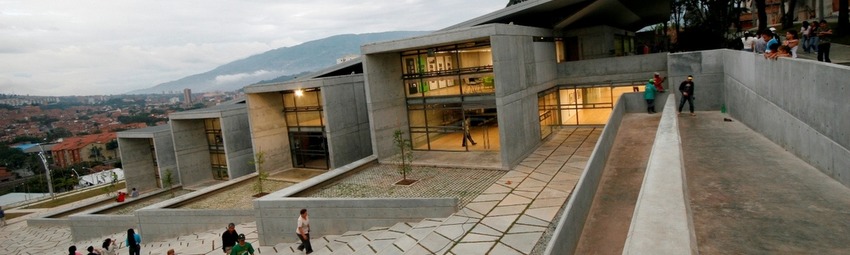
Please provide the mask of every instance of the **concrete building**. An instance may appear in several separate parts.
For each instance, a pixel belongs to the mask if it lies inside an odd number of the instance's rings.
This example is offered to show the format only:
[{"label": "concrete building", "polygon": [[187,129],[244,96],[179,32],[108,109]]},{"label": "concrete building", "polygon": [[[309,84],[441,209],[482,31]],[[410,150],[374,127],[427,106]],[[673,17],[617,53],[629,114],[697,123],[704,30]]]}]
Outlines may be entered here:
[{"label": "concrete building", "polygon": [[[549,133],[552,125],[602,125],[611,111],[614,98],[625,92],[631,92],[635,84],[652,76],[652,72],[622,76],[623,81],[605,77],[582,84],[568,78],[571,70],[564,68],[571,61],[629,55],[634,51],[633,31],[669,18],[669,4],[665,1],[597,1],[583,2],[563,0],[523,2],[424,36],[361,46],[362,50],[374,151],[385,162],[395,154],[391,138],[397,129],[409,134],[415,150],[421,150],[420,155],[447,152],[474,152],[475,157],[495,158],[498,168],[509,169],[530,153]],[[662,65],[655,71],[664,71]]]},{"label": "concrete building", "polygon": [[250,163],[253,159],[253,152],[246,105],[243,100],[236,103],[218,105],[214,107],[173,113],[169,117],[175,155],[180,182],[185,186],[197,185],[211,182],[228,180],[254,172],[254,168]]},{"label": "concrete building", "polygon": [[126,178],[127,187],[135,188],[140,191],[146,191],[161,188],[166,186],[163,180],[168,173],[165,171],[170,171],[172,176],[172,184],[176,184],[180,181],[176,160],[170,125],[158,126],[120,132],[117,134],[120,151],[120,155]]},{"label": "concrete building", "polygon": [[372,154],[372,149],[366,102],[362,64],[359,60],[351,60],[322,71],[289,82],[252,85],[244,88],[247,98],[254,152],[263,152],[266,165],[275,168],[270,170],[279,170],[291,168],[333,169],[347,164]]}]

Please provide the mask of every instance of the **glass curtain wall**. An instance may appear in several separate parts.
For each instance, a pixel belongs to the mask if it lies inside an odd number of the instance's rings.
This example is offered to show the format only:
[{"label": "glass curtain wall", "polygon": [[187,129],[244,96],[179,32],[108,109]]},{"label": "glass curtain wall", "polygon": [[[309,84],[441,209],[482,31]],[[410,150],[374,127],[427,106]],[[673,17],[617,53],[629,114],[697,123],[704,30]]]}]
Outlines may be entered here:
[{"label": "glass curtain wall", "polygon": [[410,138],[414,149],[420,150],[464,151],[479,150],[498,150],[498,129],[495,112],[495,81],[493,73],[493,62],[490,44],[486,41],[474,42],[407,51],[401,54],[402,78],[408,106],[408,119],[410,126]]},{"label": "glass curtain wall", "polygon": [[550,135],[553,131],[554,127],[559,125],[558,104],[559,106],[557,90],[559,89],[555,88],[542,92],[538,94],[539,118],[541,130],[541,139],[544,139]]},{"label": "glass curtain wall", "polygon": [[284,91],[282,97],[284,108],[284,113],[288,130],[293,167],[321,169],[329,169],[327,142],[324,123],[326,123],[323,112],[320,89],[316,88],[300,91]]},{"label": "glass curtain wall", "polygon": [[569,86],[561,86],[542,92],[538,95],[538,101],[541,132],[543,139],[550,133],[553,126],[596,125],[602,125],[606,124],[616,101],[622,94],[632,92],[642,92],[645,86],[639,82],[633,82],[631,83],[626,83],[595,85]]},{"label": "glass curtain wall", "polygon": [[227,164],[221,131],[221,127],[220,120],[216,118],[212,118],[210,119],[205,119],[204,123],[207,141],[210,155],[213,178],[217,180],[228,180]]}]

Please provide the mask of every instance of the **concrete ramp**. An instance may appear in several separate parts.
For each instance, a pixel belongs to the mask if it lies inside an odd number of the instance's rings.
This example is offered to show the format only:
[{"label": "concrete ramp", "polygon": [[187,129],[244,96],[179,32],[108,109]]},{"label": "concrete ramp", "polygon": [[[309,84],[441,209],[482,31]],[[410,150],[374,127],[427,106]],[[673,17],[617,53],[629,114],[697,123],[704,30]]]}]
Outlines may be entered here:
[{"label": "concrete ramp", "polygon": [[631,113],[624,116],[616,138],[603,172],[599,187],[597,191],[578,245],[575,254],[622,254],[637,199],[641,186],[660,119],[660,114]]},{"label": "concrete ramp", "polygon": [[850,254],[850,190],[736,120],[729,122],[724,121],[725,115],[717,112],[698,112],[698,117],[679,117],[679,124],[688,189],[699,253],[704,254]]}]

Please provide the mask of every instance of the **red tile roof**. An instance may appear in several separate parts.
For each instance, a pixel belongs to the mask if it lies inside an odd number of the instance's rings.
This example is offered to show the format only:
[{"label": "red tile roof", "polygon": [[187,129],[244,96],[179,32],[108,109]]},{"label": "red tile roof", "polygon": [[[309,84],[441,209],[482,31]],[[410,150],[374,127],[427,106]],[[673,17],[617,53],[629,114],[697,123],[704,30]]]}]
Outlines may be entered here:
[{"label": "red tile roof", "polygon": [[75,150],[80,149],[90,144],[94,143],[98,143],[105,144],[113,140],[117,139],[117,134],[113,132],[108,132],[110,133],[105,133],[88,135],[79,137],[74,137],[64,138],[63,142],[59,143],[51,149],[54,151],[69,150]]}]

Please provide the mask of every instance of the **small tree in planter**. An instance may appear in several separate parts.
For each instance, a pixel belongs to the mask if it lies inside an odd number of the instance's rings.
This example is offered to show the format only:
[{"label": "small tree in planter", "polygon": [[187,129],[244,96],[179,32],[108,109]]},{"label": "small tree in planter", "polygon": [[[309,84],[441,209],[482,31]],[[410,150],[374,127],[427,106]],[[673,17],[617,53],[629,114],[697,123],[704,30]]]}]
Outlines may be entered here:
[{"label": "small tree in planter", "polygon": [[172,173],[170,169],[165,169],[165,172],[164,177],[162,181],[163,182],[163,186],[170,191],[171,197],[172,198],[174,197],[174,193],[173,188],[172,190],[174,180],[173,179]]},{"label": "small tree in planter", "polygon": [[269,174],[264,170],[263,166],[265,162],[264,156],[264,152],[260,151],[261,152],[256,153],[254,160],[248,163],[256,166],[258,174],[256,183],[254,183],[253,188],[258,193],[253,196],[255,197],[260,197],[269,194],[264,192],[263,182],[267,180]]},{"label": "small tree in planter", "polygon": [[114,196],[112,194],[115,190],[116,183],[118,182],[118,178],[117,174],[113,171],[104,171],[100,173],[102,180],[105,180],[109,177],[105,177],[111,174],[111,180],[110,180],[108,185],[106,185],[102,188],[106,194],[107,198],[108,197]]},{"label": "small tree in planter", "polygon": [[394,144],[399,152],[399,158],[400,164],[398,168],[398,172],[404,176],[402,180],[396,183],[396,185],[410,185],[416,182],[418,180],[407,179],[406,175],[412,171],[411,162],[412,164],[413,156],[411,142],[409,139],[405,139],[404,132],[400,130],[396,130],[394,133]]}]

